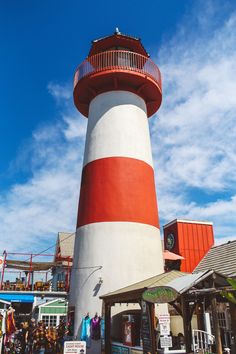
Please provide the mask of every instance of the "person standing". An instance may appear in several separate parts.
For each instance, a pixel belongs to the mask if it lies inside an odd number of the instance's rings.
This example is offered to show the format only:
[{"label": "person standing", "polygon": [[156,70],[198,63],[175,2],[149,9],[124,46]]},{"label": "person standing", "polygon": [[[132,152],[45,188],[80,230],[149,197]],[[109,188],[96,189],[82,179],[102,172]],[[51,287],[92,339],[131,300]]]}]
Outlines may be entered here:
[{"label": "person standing", "polygon": [[45,326],[43,322],[44,321],[40,321],[39,320],[38,325],[33,333],[33,354],[45,354],[45,352],[47,345],[48,341],[47,338],[47,334]]}]

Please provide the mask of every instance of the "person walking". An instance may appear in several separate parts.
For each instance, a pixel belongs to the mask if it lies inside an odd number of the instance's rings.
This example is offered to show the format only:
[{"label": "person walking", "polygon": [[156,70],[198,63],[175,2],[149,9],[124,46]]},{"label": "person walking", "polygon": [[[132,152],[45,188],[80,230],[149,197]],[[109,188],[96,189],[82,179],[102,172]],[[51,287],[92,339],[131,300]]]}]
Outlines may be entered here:
[{"label": "person walking", "polygon": [[32,354],[33,352],[33,336],[34,332],[36,329],[36,322],[34,318],[31,318],[28,328],[28,330],[26,334],[26,353],[28,354]]},{"label": "person walking", "polygon": [[33,333],[33,354],[45,354],[45,352],[48,342],[47,336],[47,332],[44,324],[43,321],[39,321],[38,324],[38,325]]}]

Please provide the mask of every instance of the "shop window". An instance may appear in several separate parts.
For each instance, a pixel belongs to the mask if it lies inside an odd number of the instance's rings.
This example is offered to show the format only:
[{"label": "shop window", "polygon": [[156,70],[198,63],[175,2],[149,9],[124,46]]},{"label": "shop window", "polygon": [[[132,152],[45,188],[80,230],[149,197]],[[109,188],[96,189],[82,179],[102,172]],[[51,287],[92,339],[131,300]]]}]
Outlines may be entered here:
[{"label": "shop window", "polygon": [[44,322],[46,327],[56,327],[57,325],[57,316],[55,315],[44,315],[43,314],[42,319]]}]

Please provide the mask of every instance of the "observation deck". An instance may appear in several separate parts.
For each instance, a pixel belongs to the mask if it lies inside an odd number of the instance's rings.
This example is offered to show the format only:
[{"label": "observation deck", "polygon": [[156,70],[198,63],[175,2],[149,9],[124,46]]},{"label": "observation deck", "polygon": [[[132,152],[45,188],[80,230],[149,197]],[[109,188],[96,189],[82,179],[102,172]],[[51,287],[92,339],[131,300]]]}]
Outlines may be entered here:
[{"label": "observation deck", "polygon": [[147,109],[147,116],[149,117],[155,113],[161,105],[162,97],[162,87],[160,70],[154,62],[147,56],[126,50],[108,50],[88,57],[76,70],[74,78],[74,101],[77,108],[81,113],[87,117],[91,100],[99,94],[110,91],[120,90],[133,92],[143,98],[146,103]]}]

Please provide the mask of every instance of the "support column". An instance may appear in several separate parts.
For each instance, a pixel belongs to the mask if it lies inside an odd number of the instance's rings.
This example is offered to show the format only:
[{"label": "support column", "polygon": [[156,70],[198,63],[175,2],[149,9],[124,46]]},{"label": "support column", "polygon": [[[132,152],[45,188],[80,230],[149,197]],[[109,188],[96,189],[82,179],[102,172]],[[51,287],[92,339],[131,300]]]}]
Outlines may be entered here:
[{"label": "support column", "polygon": [[215,338],[216,348],[216,352],[217,354],[221,354],[223,353],[222,348],[222,344],[221,340],[220,329],[218,320],[217,309],[217,303],[215,295],[211,300],[211,304],[213,323],[213,327]]},{"label": "support column", "polygon": [[105,303],[105,354],[111,354],[111,305],[107,303]]},{"label": "support column", "polygon": [[186,349],[186,353],[191,353],[192,339],[191,320],[191,316],[190,312],[189,303],[185,296],[183,294],[181,298],[182,309],[183,323],[184,331],[185,343]]},{"label": "support column", "polygon": [[231,352],[232,354],[236,354],[236,304],[230,303],[229,302],[230,308],[231,324],[231,328],[233,340],[233,343],[231,347]]}]

